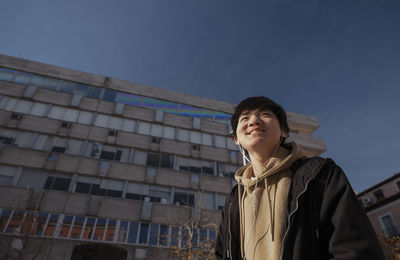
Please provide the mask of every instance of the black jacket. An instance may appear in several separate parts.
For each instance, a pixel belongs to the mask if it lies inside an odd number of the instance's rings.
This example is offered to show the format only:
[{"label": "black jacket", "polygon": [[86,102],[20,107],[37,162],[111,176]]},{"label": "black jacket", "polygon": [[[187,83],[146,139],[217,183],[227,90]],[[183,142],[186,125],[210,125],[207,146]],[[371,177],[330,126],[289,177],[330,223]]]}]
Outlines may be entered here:
[{"label": "black jacket", "polygon": [[[357,259],[364,260],[369,259],[377,260],[384,259],[383,252],[380,246],[375,233],[366,215],[342,170],[330,159],[325,159],[318,157],[308,159],[302,159],[295,162],[292,167],[293,173],[293,178],[289,194],[289,214],[286,224],[286,232],[283,239],[281,260],[289,260]],[[241,259],[238,196],[238,189],[237,184],[231,192],[222,211],[222,218],[216,244],[216,259]]]}]

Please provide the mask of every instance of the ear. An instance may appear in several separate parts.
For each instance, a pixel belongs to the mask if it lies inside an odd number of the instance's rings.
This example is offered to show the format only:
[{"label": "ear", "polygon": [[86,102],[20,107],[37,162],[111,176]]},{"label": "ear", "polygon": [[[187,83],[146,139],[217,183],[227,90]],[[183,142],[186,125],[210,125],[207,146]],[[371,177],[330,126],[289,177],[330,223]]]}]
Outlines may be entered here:
[{"label": "ear", "polygon": [[238,140],[236,134],[233,138],[234,141],[236,145],[240,145],[239,141]]},{"label": "ear", "polygon": [[282,130],[282,137],[287,138],[288,136],[287,132],[286,132]]}]

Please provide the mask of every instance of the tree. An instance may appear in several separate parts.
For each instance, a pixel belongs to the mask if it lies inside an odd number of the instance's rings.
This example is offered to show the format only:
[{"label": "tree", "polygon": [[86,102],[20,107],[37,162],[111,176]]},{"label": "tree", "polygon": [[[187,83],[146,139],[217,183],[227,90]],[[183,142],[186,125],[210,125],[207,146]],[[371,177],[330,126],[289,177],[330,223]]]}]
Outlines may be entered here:
[{"label": "tree", "polygon": [[194,208],[187,206],[189,213],[187,218],[185,222],[183,223],[176,224],[177,227],[180,227],[180,232],[176,233],[171,239],[175,239],[182,242],[180,245],[171,245],[172,253],[180,259],[186,259],[190,260],[197,259],[215,259],[215,253],[214,248],[215,240],[206,235],[201,232],[208,229],[217,230],[217,224],[209,221],[206,217],[205,211],[202,207],[202,195],[199,191],[199,200],[198,207]]},{"label": "tree", "polygon": [[[0,258],[6,260],[23,260],[30,259],[28,260],[43,259],[44,254],[50,249],[52,243],[49,238],[36,236],[42,227],[43,222],[40,221],[40,215],[38,210],[43,196],[43,192],[36,192],[33,189],[27,188],[25,192],[23,204],[14,211],[14,214],[8,225],[8,230],[4,233],[0,233]],[[0,223],[2,227],[5,226],[5,223]],[[3,218],[1,221],[6,221]]]},{"label": "tree", "polygon": [[383,249],[385,256],[386,259],[391,260],[400,260],[400,236],[395,236],[391,238],[387,238],[383,235],[378,235],[378,239]]}]

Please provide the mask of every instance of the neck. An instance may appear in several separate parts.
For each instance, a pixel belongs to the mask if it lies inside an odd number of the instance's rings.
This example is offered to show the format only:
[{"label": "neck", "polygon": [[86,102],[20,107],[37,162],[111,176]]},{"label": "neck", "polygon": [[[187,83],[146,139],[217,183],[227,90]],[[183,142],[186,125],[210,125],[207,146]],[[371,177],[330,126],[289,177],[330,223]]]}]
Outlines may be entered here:
[{"label": "neck", "polygon": [[251,163],[253,166],[253,172],[255,176],[259,176],[263,171],[263,170],[269,161],[275,154],[278,149],[279,149],[279,145],[270,149],[258,152],[254,151],[249,151],[249,155],[250,157]]}]

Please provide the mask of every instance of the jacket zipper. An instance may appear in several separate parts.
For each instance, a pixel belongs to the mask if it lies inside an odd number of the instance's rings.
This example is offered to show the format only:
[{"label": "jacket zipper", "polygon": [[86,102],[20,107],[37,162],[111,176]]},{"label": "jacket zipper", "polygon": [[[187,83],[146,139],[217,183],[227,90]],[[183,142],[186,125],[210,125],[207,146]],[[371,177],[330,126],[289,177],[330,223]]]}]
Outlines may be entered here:
[{"label": "jacket zipper", "polygon": [[301,196],[305,193],[308,188],[308,186],[309,182],[313,179],[310,178],[306,183],[304,190],[300,193],[299,194],[296,198],[296,207],[294,211],[289,214],[288,219],[288,226],[285,233],[283,238],[282,240],[282,244],[280,260],[283,260],[283,251],[284,249],[287,236],[287,235],[289,232],[291,222],[290,220],[291,218],[298,209],[299,204],[299,200],[300,196]]},{"label": "jacket zipper", "polygon": [[228,258],[233,259],[231,253],[232,252],[231,247],[231,232],[230,225],[231,209],[232,203],[230,203],[228,210],[228,234],[229,242],[228,242],[229,244],[227,252],[228,256]]}]

